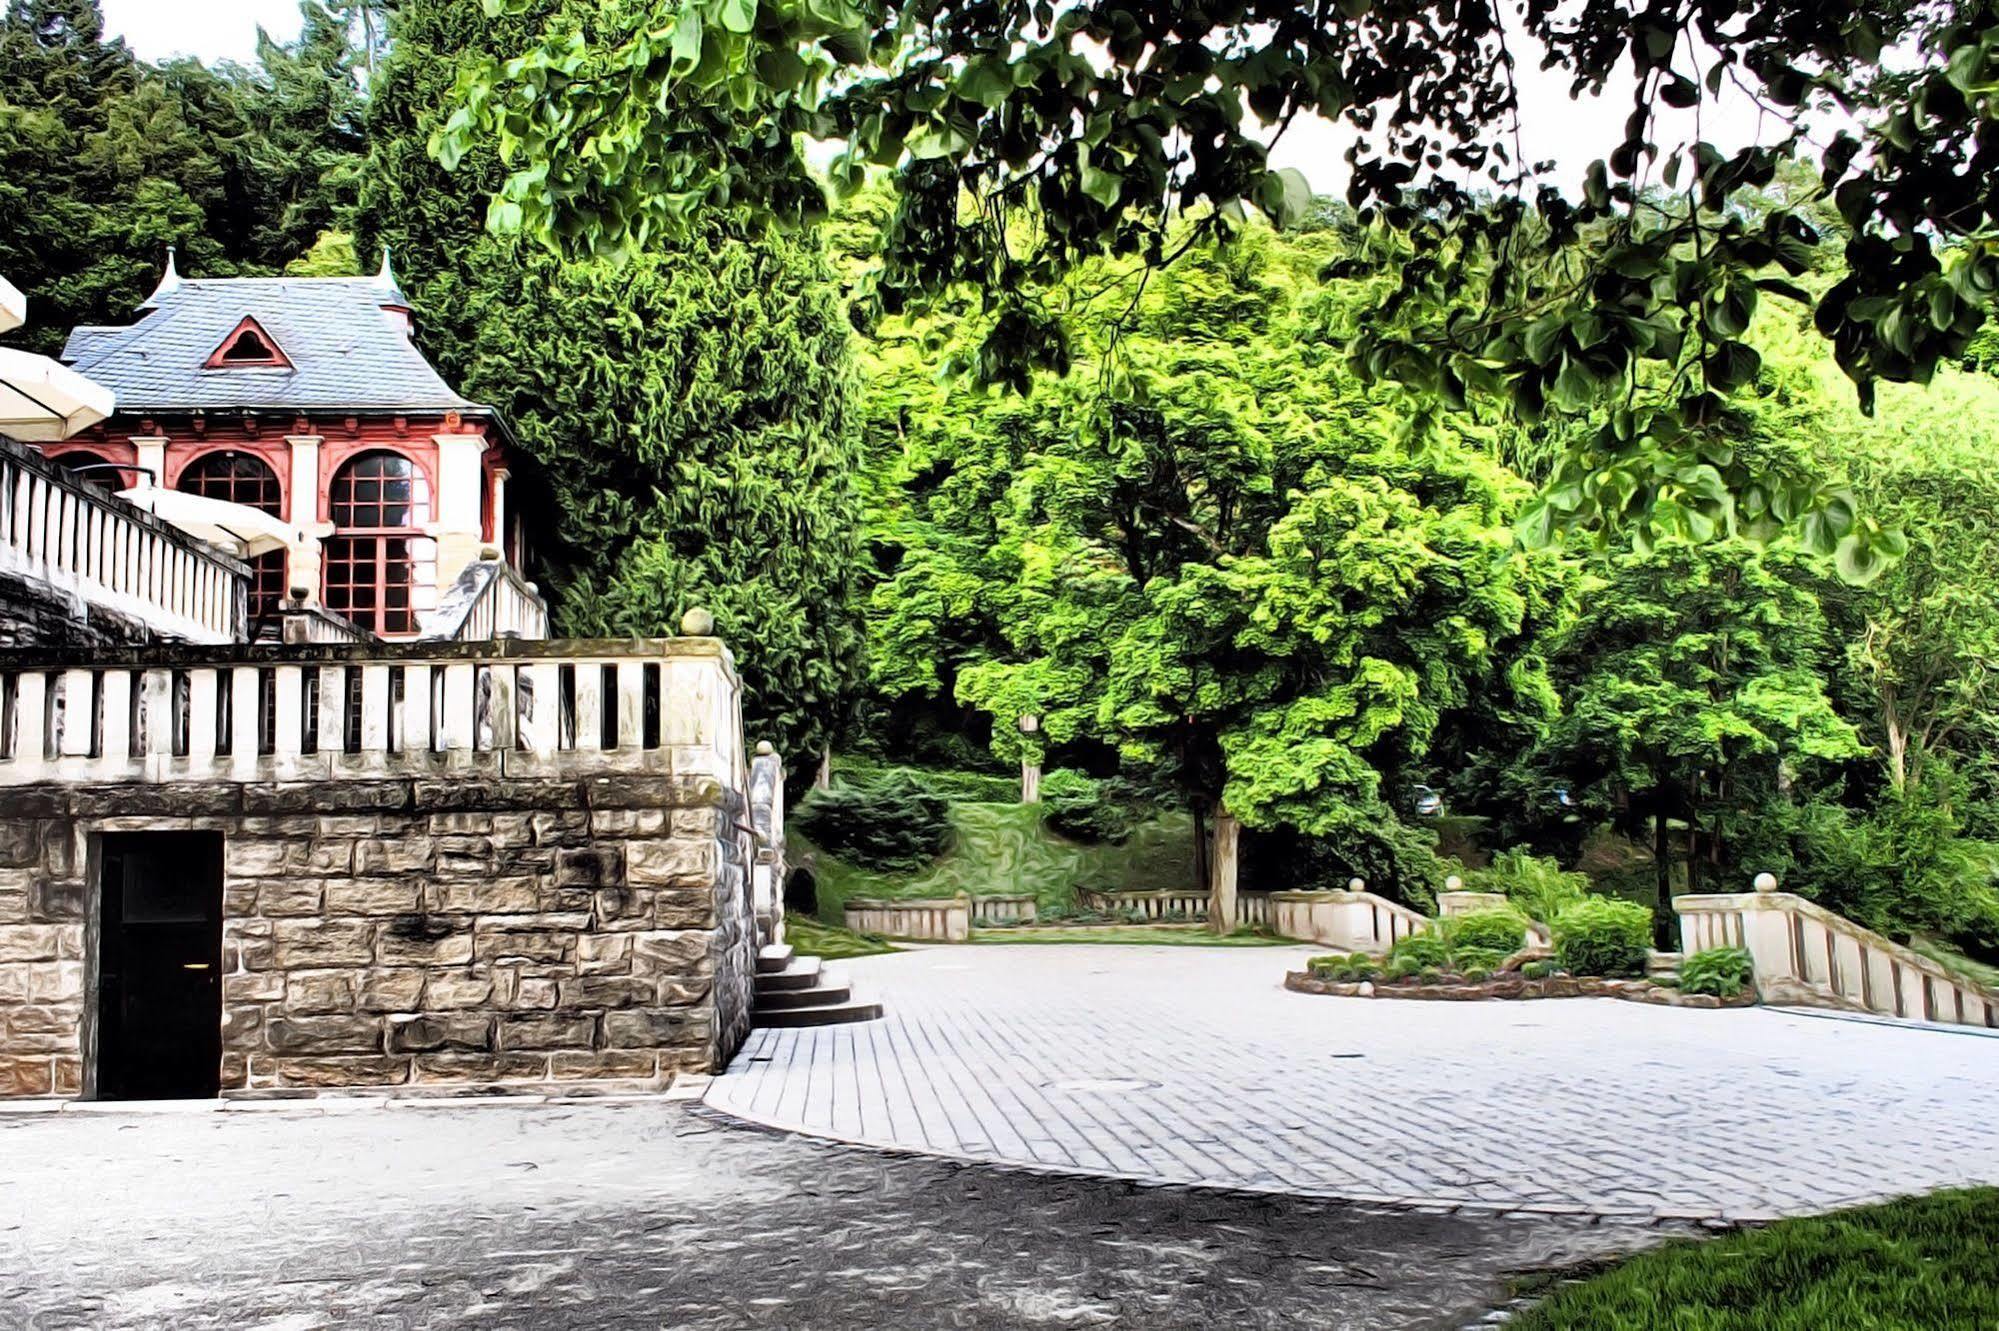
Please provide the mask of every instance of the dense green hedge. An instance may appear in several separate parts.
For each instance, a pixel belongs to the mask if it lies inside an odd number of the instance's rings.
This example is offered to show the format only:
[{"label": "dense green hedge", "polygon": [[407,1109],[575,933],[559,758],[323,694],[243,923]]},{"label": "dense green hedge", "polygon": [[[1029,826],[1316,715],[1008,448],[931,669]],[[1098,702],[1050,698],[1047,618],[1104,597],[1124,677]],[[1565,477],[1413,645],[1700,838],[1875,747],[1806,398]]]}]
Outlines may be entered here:
[{"label": "dense green hedge", "polygon": [[816,846],[853,863],[875,870],[907,870],[925,867],[944,850],[950,831],[947,802],[908,773],[892,770],[866,781],[844,781],[829,788],[812,790],[791,813],[791,824]]},{"label": "dense green hedge", "polygon": [[1552,923],[1556,958],[1563,969],[1574,975],[1617,977],[1643,976],[1653,927],[1651,911],[1636,903],[1603,897],[1591,897],[1564,908]]}]

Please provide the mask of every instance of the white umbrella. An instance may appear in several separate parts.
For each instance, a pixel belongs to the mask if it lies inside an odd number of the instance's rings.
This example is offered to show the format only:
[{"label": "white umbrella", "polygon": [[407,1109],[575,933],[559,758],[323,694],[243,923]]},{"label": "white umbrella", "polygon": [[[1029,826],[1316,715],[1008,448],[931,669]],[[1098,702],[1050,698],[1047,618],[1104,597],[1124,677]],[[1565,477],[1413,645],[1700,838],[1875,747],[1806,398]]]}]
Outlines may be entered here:
[{"label": "white umbrella", "polygon": [[20,327],[26,320],[26,300],[24,295],[3,277],[0,277],[0,334]]},{"label": "white umbrella", "polygon": [[115,408],[115,392],[52,359],[11,348],[0,348],[0,433],[28,442],[49,442],[61,440],[109,416]]},{"label": "white umbrella", "polygon": [[221,547],[246,559],[269,551],[284,549],[303,542],[298,529],[280,518],[259,509],[205,496],[150,485],[119,491],[117,496],[150,512],[193,537]]}]

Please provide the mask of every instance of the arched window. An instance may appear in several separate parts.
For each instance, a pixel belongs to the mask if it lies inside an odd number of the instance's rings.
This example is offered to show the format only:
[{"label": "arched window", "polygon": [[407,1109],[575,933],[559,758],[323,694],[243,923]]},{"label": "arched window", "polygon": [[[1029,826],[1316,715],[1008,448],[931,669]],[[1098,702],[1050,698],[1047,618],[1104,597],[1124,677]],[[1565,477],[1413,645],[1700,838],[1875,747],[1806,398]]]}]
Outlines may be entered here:
[{"label": "arched window", "polygon": [[393,635],[414,633],[418,627],[413,595],[425,567],[434,562],[430,541],[416,530],[429,521],[430,500],[426,476],[409,459],[389,451],[361,453],[340,467],[330,489],[330,518],[335,530],[324,549],[324,600],[326,608],[378,633]]},{"label": "arched window", "polygon": [[[175,487],[181,491],[250,507],[277,516],[284,515],[280,483],[273,469],[257,455],[231,450],[219,450],[202,455],[182,471]],[[257,555],[249,561],[252,571],[249,593],[249,613],[254,624],[277,614],[286,589],[287,554],[281,549]]]},{"label": "arched window", "polygon": [[95,452],[72,450],[50,459],[55,465],[71,475],[75,479],[114,491],[125,488],[124,473]]}]

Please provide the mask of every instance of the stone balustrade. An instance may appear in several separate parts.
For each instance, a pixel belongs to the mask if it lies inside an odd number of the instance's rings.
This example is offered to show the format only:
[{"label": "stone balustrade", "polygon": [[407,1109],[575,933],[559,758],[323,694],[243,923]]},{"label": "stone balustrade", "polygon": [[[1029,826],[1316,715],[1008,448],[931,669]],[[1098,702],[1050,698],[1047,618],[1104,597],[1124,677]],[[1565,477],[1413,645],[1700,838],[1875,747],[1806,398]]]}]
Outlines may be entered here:
[{"label": "stone balustrade", "polygon": [[1037,920],[1038,904],[1036,897],[1031,894],[1008,894],[1004,895],[976,895],[971,898],[971,911],[973,919],[1009,924],[1032,924]]},{"label": "stone balustrade", "polygon": [[201,643],[226,643],[246,637],[248,569],[244,564],[94,485],[78,480],[27,447],[0,438],[0,572],[44,597],[75,598],[71,618],[83,622],[93,610],[161,637]]},{"label": "stone balustrade", "polygon": [[548,609],[538,590],[498,555],[496,550],[487,551],[492,556],[469,563],[432,613],[426,616],[422,635],[425,639],[470,642],[510,637],[537,640],[548,637]]},{"label": "stone balustrade", "polygon": [[[1211,899],[1207,893],[1190,889],[1167,889],[1148,891],[1100,891],[1084,889],[1079,895],[1080,903],[1089,909],[1112,915],[1137,914],[1147,922],[1177,921],[1206,922]],[[1266,924],[1269,918],[1268,893],[1241,893],[1236,897],[1235,927],[1252,927]]]},{"label": "stone balustrade", "polygon": [[849,930],[901,940],[961,943],[969,941],[972,913],[972,897],[961,894],[953,898],[897,899],[848,898],[844,904],[844,924]]},{"label": "stone balustrade", "polygon": [[734,672],[719,641],[709,638],[450,642],[98,649],[63,656],[32,648],[0,653],[0,785],[41,782],[292,781],[487,768],[518,776],[587,770],[664,771],[733,781],[744,757],[735,718]]},{"label": "stone balustrade", "polygon": [[1268,926],[1276,935],[1319,943],[1341,952],[1385,952],[1394,942],[1429,928],[1431,921],[1418,911],[1359,888],[1343,890],[1270,892]]},{"label": "stone balustrade", "polygon": [[1684,955],[1715,947],[1741,947],[1752,955],[1758,996],[1767,1003],[1828,1007],[1936,1022],[1999,1027],[1999,995],[1952,973],[1942,965],[1799,896],[1774,891],[1774,881],[1765,874],[1760,891],[1740,894],[1688,895],[1675,898]]},{"label": "stone balustrade", "polygon": [[218,853],[221,1094],[292,1093],[317,1087],[538,1086],[577,1080],[652,1086],[680,1072],[719,1070],[748,1030],[757,931],[750,871],[762,862],[757,822],[782,835],[772,789],[752,803],[733,659],[719,639],[175,647],[0,652],[0,979],[0,1096],[94,1094],[89,1056],[103,848],[110,837],[205,837]]}]

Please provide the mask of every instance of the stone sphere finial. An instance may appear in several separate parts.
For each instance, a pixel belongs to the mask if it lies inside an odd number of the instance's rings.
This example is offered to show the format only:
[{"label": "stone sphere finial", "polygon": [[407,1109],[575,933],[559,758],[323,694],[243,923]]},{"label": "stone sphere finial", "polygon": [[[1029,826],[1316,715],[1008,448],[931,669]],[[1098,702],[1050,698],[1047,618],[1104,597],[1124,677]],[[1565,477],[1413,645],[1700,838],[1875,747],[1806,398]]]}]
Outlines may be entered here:
[{"label": "stone sphere finial", "polygon": [[1759,873],[1754,877],[1753,885],[1755,892],[1766,893],[1777,891],[1778,881],[1775,875],[1766,871]]},{"label": "stone sphere finial", "polygon": [[700,607],[695,607],[688,610],[683,616],[680,623],[681,632],[684,636],[697,637],[714,636],[715,622],[712,612]]},{"label": "stone sphere finial", "polygon": [[1354,877],[1349,879],[1348,890],[1355,892],[1360,892],[1365,890],[1366,886],[1365,881],[1359,877]]},{"label": "stone sphere finial", "polygon": [[767,740],[758,741],[755,747],[755,751],[758,756],[769,756],[775,753],[773,744]]},{"label": "stone sphere finial", "polygon": [[1445,890],[1451,892],[1461,891],[1464,885],[1463,880],[1460,876],[1454,874],[1447,876],[1445,883]]}]

